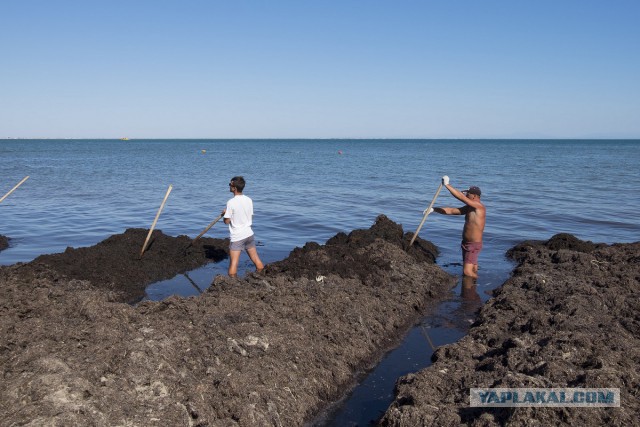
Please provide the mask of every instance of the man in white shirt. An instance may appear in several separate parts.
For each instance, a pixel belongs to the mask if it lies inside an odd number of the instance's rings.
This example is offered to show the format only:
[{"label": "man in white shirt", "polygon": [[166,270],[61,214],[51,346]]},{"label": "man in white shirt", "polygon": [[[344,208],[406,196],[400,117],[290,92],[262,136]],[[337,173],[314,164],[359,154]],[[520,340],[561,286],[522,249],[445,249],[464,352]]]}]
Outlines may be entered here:
[{"label": "man in white shirt", "polygon": [[245,250],[253,263],[255,264],[257,272],[261,272],[264,268],[264,266],[258,255],[253,232],[251,227],[253,214],[253,201],[242,193],[245,186],[245,179],[241,176],[237,176],[232,178],[229,184],[230,192],[234,193],[234,197],[227,202],[226,208],[222,212],[224,216],[224,222],[229,225],[230,237],[230,244],[229,248],[230,260],[228,271],[229,277],[237,277],[237,272],[239,260],[242,250]]}]

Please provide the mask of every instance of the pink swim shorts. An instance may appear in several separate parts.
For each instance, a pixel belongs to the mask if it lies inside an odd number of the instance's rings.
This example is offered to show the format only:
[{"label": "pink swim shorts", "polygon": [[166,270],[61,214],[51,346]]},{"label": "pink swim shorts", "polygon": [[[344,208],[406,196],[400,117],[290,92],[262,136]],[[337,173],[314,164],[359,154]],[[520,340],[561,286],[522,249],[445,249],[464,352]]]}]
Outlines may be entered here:
[{"label": "pink swim shorts", "polygon": [[469,264],[478,265],[478,257],[482,248],[482,242],[468,242],[462,241],[461,246],[463,257],[463,264]]}]

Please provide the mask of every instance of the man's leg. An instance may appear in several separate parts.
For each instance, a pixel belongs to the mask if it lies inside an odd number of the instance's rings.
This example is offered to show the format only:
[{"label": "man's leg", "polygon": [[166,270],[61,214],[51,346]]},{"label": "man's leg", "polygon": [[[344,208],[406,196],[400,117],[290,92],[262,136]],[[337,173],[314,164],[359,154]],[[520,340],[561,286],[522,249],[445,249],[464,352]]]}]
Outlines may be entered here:
[{"label": "man's leg", "polygon": [[239,250],[231,250],[229,251],[230,261],[228,271],[229,278],[230,277],[237,277],[237,272],[241,251]]},{"label": "man's leg", "polygon": [[465,242],[463,241],[461,245],[463,262],[463,275],[476,279],[478,278],[478,257],[480,252],[482,248],[482,242],[475,243]]},{"label": "man's leg", "polygon": [[246,250],[249,257],[256,267],[256,271],[261,272],[264,268],[264,266],[261,260],[258,255],[256,247],[254,246],[255,247],[247,248],[247,250]]},{"label": "man's leg", "polygon": [[477,265],[467,263],[463,263],[463,275],[466,276],[476,279],[478,278],[477,272],[478,268]]}]

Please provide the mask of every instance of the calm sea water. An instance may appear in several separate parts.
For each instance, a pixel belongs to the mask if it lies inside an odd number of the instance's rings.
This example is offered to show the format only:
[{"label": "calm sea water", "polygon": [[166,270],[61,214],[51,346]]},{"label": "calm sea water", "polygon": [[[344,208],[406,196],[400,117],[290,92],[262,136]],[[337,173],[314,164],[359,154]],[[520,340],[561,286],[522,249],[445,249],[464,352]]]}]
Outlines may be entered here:
[{"label": "calm sea water", "polygon": [[[479,185],[489,212],[482,265],[487,270],[500,263],[505,250],[523,239],[546,238],[557,232],[570,232],[584,239],[602,242],[626,242],[639,240],[640,222],[634,214],[640,206],[640,198],[636,196],[640,183],[640,141],[483,141],[308,140],[217,141],[203,140],[118,141],[102,140],[4,140],[0,142],[0,191],[3,195],[26,175],[31,177],[0,205],[0,233],[12,237],[11,247],[0,254],[0,264],[30,261],[39,254],[63,251],[67,246],[89,246],[130,227],[149,228],[170,183],[174,187],[156,227],[171,235],[196,235],[220,212],[229,197],[227,182],[234,175],[245,175],[248,184],[245,192],[255,200],[255,231],[266,257],[276,258],[309,241],[323,242],[336,233],[370,226],[376,216],[382,212],[411,232],[416,228],[444,173],[450,176],[452,185],[462,188]],[[442,263],[457,261],[462,218],[431,215],[420,234],[442,248]],[[459,204],[444,190],[436,205]],[[208,235],[225,238],[227,230],[217,224]]]},{"label": "calm sea water", "polygon": [[[254,226],[261,256],[267,262],[283,259],[295,247],[310,241],[323,243],[338,232],[369,227],[381,212],[402,225],[406,231],[415,231],[444,174],[449,175],[454,186],[461,189],[474,185],[481,187],[488,212],[484,249],[480,257],[480,280],[473,298],[461,298],[460,286],[454,290],[451,299],[413,331],[398,350],[389,354],[330,422],[336,425],[365,424],[388,406],[396,377],[428,365],[431,344],[441,345],[459,338],[477,305],[473,299],[487,300],[487,291],[503,283],[513,266],[503,257],[506,250],[524,239],[546,239],[559,232],[569,232],[584,240],[607,243],[640,241],[640,197],[636,196],[640,185],[640,140],[250,140],[4,140],[0,142],[0,198],[26,175],[31,178],[0,204],[0,233],[11,238],[11,247],[0,253],[0,265],[30,261],[40,254],[62,252],[67,247],[89,246],[131,227],[149,228],[170,183],[174,186],[156,227],[167,234],[197,236],[220,212],[229,197],[227,181],[234,175],[244,175],[248,183],[244,193],[253,198],[255,206]],[[441,248],[439,264],[452,273],[460,273],[459,244],[463,218],[432,214],[419,234]],[[193,296],[209,285],[214,274],[226,272],[226,260],[148,287],[148,298],[159,299],[173,293]],[[445,189],[441,192],[436,205],[460,205]],[[207,236],[226,237],[229,231],[219,222]],[[243,267],[250,267],[245,257]]]}]

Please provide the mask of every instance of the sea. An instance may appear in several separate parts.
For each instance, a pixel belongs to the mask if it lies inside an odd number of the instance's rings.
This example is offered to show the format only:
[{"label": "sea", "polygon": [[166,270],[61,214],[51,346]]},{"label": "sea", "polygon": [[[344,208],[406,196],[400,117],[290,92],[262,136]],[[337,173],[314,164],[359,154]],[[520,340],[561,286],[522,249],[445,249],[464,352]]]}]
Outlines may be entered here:
[{"label": "sea", "polygon": [[[28,179],[0,203],[0,234],[10,238],[10,247],[0,253],[0,265],[28,262],[42,254],[63,252],[67,247],[88,247],[129,228],[150,228],[170,187],[171,191],[155,225],[166,234],[196,236],[219,215],[229,197],[228,179],[241,174],[247,182],[244,193],[254,199],[254,228],[260,256],[267,263],[285,258],[291,250],[311,241],[322,244],[337,233],[370,227],[380,213],[403,226],[404,230],[414,233],[446,174],[455,188],[480,187],[488,215],[477,285],[471,289],[458,284],[449,297],[408,334],[400,346],[386,355],[375,369],[362,375],[358,386],[319,424],[342,426],[367,425],[381,415],[392,400],[395,379],[428,366],[433,348],[463,337],[478,307],[508,278],[514,266],[505,256],[506,250],[527,239],[546,240],[558,233],[571,233],[582,240],[607,243],[640,241],[640,140],[427,140],[353,139],[185,140],[104,140],[0,139],[0,198],[28,175]],[[439,247],[438,264],[453,275],[461,275],[460,242],[464,217],[429,214],[419,234]],[[146,299],[159,300],[175,294],[193,297],[208,287],[216,274],[226,274],[227,261],[221,261],[149,286]],[[461,206],[444,188],[435,200],[435,206]],[[228,228],[220,221],[206,235],[210,237],[227,238]],[[245,254],[240,265],[241,272],[253,269]]]}]

